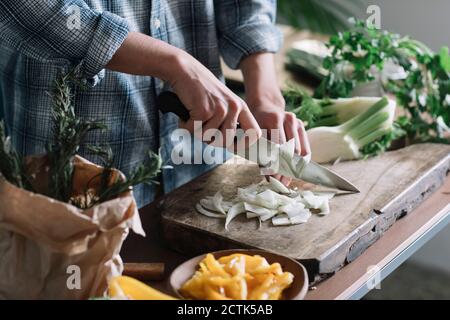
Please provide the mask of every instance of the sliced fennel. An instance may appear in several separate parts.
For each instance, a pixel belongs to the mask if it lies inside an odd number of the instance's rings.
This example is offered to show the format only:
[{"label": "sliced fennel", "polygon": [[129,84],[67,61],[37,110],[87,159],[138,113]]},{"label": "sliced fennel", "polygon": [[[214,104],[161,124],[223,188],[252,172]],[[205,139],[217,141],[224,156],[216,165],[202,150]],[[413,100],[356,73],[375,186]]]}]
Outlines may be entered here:
[{"label": "sliced fennel", "polygon": [[[199,213],[212,218],[225,218],[225,230],[228,231],[228,227],[231,221],[239,215],[244,213],[247,219],[258,218],[260,226],[263,221],[271,220],[274,226],[290,225],[306,223],[312,214],[311,210],[320,215],[326,215],[330,213],[329,200],[335,195],[329,192],[325,193],[306,191],[298,191],[290,189],[286,187],[281,188],[277,183],[272,180],[268,182],[264,181],[258,184],[254,184],[244,188],[238,188],[236,197],[230,201],[224,201],[220,192],[216,193],[213,197],[209,196],[200,200],[196,207]],[[275,193],[274,189],[279,190]]]},{"label": "sliced fennel", "polygon": [[282,183],[278,180],[270,176],[269,178],[269,182],[272,190],[283,194],[289,194],[290,192],[290,190]]},{"label": "sliced fennel", "polygon": [[[295,141],[296,140],[292,139],[287,142],[279,146],[279,148],[275,151],[279,153],[269,165],[261,169],[261,174],[266,175],[279,174],[287,176],[296,177],[300,178],[304,167],[309,163],[310,159],[309,157],[294,157],[295,149]],[[274,190],[283,188],[279,185],[275,185],[275,182],[272,182],[272,186]]]},{"label": "sliced fennel", "polygon": [[218,191],[214,196],[212,200],[214,207],[221,213],[225,215],[226,213],[223,207],[222,206],[222,202],[223,198],[221,193]]},{"label": "sliced fennel", "polygon": [[222,219],[226,218],[226,216],[222,214],[216,213],[208,210],[202,207],[200,203],[199,202],[196,206],[196,210],[200,213],[206,216],[213,218],[222,218]]},{"label": "sliced fennel", "polygon": [[259,218],[261,216],[257,214],[252,212],[246,212],[246,215],[247,219]]},{"label": "sliced fennel", "polygon": [[225,224],[225,229],[228,230],[228,225],[231,221],[233,219],[238,215],[247,212],[243,203],[236,203],[230,208],[227,214]]},{"label": "sliced fennel", "polygon": [[384,97],[368,108],[365,112],[361,113],[340,125],[332,127],[317,127],[307,131],[312,151],[312,160],[321,163],[325,163],[334,161],[339,158],[342,160],[348,160],[360,158],[360,150],[366,145],[389,133],[392,129],[395,111],[395,102]]},{"label": "sliced fennel", "polygon": [[[228,211],[231,208],[232,204],[231,202],[225,201],[221,202],[220,207],[219,205],[220,208],[217,207],[217,203],[215,204],[213,200],[214,197],[207,197],[205,198],[200,200],[200,204],[206,209],[210,211],[216,212],[220,213],[225,214],[224,212]],[[220,209],[221,207],[222,209],[222,210]]]},{"label": "sliced fennel", "polygon": [[303,203],[299,202],[295,203],[293,203],[285,205],[279,208],[279,212],[280,211],[287,214],[290,217],[292,217],[303,214],[306,212],[309,212],[309,210],[305,208],[305,206]]},{"label": "sliced fennel", "polygon": [[248,203],[245,203],[244,201],[244,207],[245,211],[253,213],[258,215],[259,216],[269,215],[273,213],[275,213],[275,215],[278,211],[273,209],[269,209],[262,206],[253,205]]},{"label": "sliced fennel", "polygon": [[300,216],[290,217],[286,215],[281,215],[273,218],[272,221],[273,225],[278,226],[282,226],[299,224],[306,223],[312,214],[309,212],[304,215]]}]

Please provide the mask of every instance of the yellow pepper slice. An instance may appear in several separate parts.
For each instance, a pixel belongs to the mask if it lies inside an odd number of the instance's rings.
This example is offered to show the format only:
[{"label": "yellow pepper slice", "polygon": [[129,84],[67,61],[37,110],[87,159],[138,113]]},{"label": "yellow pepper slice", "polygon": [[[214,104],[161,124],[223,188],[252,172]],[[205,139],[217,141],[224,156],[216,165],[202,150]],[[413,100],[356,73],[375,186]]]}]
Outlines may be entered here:
[{"label": "yellow pepper slice", "polygon": [[176,298],[165,294],[135,279],[127,276],[117,276],[109,282],[108,292],[110,297],[115,298],[122,297],[126,297],[133,300],[176,300]]}]

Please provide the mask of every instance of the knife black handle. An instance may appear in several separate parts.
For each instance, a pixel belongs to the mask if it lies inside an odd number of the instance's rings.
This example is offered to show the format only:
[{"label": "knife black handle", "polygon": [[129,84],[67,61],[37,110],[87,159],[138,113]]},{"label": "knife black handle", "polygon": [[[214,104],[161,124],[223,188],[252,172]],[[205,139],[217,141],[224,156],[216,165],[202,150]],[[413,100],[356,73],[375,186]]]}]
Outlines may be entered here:
[{"label": "knife black handle", "polygon": [[[170,91],[165,91],[157,96],[156,102],[158,109],[164,114],[169,113],[173,113],[179,117],[179,118],[185,122],[190,119],[190,112],[178,97],[176,94]],[[237,128],[240,128],[240,124],[237,122]]]},{"label": "knife black handle", "polygon": [[163,92],[157,97],[156,102],[158,109],[164,114],[172,112],[176,115],[182,120],[186,122],[190,117],[189,111],[181,101],[175,93],[168,91]]}]

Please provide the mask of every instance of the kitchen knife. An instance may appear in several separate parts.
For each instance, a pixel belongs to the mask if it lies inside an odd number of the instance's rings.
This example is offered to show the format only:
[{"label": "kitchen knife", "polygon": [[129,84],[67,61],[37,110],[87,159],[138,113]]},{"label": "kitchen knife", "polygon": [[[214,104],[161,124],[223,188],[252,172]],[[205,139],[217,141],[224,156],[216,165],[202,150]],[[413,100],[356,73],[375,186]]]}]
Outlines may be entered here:
[{"label": "kitchen knife", "polygon": [[[312,161],[307,161],[301,156],[294,154],[293,158],[289,162],[278,163],[278,168],[276,172],[272,172],[273,174],[277,173],[289,177],[335,189],[356,193],[360,192],[353,184],[333,171]],[[181,120],[185,121],[189,120],[190,116],[188,109],[184,105],[175,93],[169,91],[165,91],[158,96],[156,102],[159,110],[163,113],[175,113]],[[231,151],[250,160],[254,161],[254,156],[256,152],[257,163],[264,168],[270,164],[267,160],[267,156],[263,161],[260,157],[261,149],[265,149],[265,154],[270,155],[273,150],[279,151],[284,145],[280,146],[262,137],[245,151]]]}]

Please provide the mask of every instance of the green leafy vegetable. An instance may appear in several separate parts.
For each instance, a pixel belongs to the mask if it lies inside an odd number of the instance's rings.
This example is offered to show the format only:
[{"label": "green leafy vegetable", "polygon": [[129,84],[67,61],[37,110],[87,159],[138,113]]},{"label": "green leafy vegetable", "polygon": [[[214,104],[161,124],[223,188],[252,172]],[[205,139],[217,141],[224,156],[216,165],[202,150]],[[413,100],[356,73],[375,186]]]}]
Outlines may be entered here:
[{"label": "green leafy vegetable", "polygon": [[[307,128],[314,127],[315,123],[322,112],[322,104],[318,100],[314,99],[308,94],[303,90],[297,86],[290,85],[287,90],[283,92],[284,97],[288,108],[292,112],[300,119],[304,122]],[[326,102],[323,103],[326,104]]]},{"label": "green leafy vegetable", "polygon": [[[431,141],[449,143],[449,139],[444,136],[438,121],[440,118],[447,127],[450,123],[450,59],[448,48],[444,47],[436,54],[421,42],[368,26],[362,21],[356,21],[353,29],[339,34],[332,37],[328,45],[332,50],[332,54],[325,59],[323,65],[329,72],[315,92],[315,97],[322,98],[349,97],[357,85],[377,80],[376,75],[381,74],[381,84],[386,91],[395,95],[399,105],[406,109],[407,115],[400,121],[396,121],[396,132],[391,132],[362,151],[366,154],[375,154],[385,149],[390,143],[391,139],[398,138],[402,133],[407,135],[411,142],[427,142]],[[388,71],[388,64],[392,65],[401,70],[402,76],[394,75]]]}]

